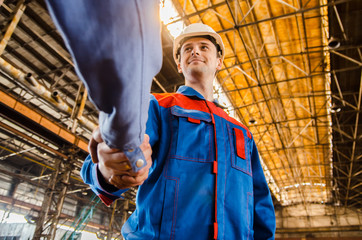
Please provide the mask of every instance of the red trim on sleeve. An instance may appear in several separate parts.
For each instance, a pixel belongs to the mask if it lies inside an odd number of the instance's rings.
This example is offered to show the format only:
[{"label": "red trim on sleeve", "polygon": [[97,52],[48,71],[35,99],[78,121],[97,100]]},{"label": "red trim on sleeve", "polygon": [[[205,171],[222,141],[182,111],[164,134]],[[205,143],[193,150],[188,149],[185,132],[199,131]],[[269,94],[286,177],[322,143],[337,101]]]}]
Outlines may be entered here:
[{"label": "red trim on sleeve", "polygon": [[109,198],[102,194],[99,194],[98,196],[102,201],[105,205],[110,206],[113,202],[113,200]]},{"label": "red trim on sleeve", "polygon": [[245,159],[246,159],[245,154],[245,140],[244,135],[242,130],[235,128],[234,128],[236,143],[236,148],[237,154],[240,158]]}]

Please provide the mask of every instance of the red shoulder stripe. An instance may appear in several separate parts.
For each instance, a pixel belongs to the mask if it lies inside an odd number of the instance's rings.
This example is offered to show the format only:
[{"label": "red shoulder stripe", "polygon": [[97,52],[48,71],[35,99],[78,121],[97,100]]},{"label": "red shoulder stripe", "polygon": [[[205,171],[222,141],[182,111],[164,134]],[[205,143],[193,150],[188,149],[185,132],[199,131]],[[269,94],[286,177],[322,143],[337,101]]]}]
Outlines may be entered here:
[{"label": "red shoulder stripe", "polygon": [[163,108],[168,108],[172,107],[176,105],[181,107],[185,109],[192,109],[201,111],[209,113],[209,111],[206,105],[204,104],[200,104],[200,102],[204,102],[204,100],[195,100],[188,97],[184,95],[177,93],[168,93],[164,94],[156,94],[154,95],[158,102],[160,106],[165,107]]},{"label": "red shoulder stripe", "polygon": [[[200,100],[192,99],[182,94],[176,93],[163,93],[159,94],[153,94],[157,100],[160,106],[165,107],[163,108],[168,108],[172,107],[176,105],[179,106],[183,108],[192,110],[192,109],[209,113],[209,110],[206,104],[199,104],[200,102],[204,102],[204,100]],[[247,135],[251,140],[251,136],[250,132],[247,127],[242,124],[238,121],[231,117],[227,115],[227,113],[213,103],[208,105],[211,109],[212,113],[230,122],[243,128],[247,131]]]}]

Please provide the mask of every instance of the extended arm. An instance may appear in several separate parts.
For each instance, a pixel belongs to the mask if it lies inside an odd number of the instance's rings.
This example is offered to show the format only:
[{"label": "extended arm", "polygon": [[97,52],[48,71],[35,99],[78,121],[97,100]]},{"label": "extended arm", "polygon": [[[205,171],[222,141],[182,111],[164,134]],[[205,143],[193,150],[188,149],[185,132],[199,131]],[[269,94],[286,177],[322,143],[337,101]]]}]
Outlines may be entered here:
[{"label": "extended arm", "polygon": [[142,152],[139,148],[143,140],[147,118],[147,113],[151,83],[153,78],[161,68],[162,60],[162,53],[160,31],[160,21],[158,15],[159,0],[114,0],[110,1],[88,0],[47,0],[48,7],[53,20],[60,31],[73,58],[78,76],[85,83],[91,99],[100,112],[99,120],[102,137],[108,146],[122,150],[130,160],[132,169],[136,172],[146,165],[146,160],[143,166],[137,165],[137,160],[141,159],[145,160]]}]

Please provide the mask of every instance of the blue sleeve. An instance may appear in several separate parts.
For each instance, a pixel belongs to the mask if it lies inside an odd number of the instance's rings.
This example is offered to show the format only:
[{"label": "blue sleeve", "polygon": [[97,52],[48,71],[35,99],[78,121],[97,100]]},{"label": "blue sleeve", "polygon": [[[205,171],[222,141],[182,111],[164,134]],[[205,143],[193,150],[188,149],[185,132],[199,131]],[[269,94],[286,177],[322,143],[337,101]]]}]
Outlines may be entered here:
[{"label": "blue sleeve", "polygon": [[98,195],[98,196],[107,206],[111,205],[112,202],[121,197],[121,194],[127,191],[129,189],[122,189],[120,190],[118,189],[114,191],[114,187],[110,187],[108,190],[101,186],[100,179],[101,177],[97,166],[98,165],[93,163],[91,158],[89,154],[83,164],[80,174],[84,182],[89,185],[94,193]]},{"label": "blue sleeve", "polygon": [[254,193],[254,240],[271,240],[275,238],[276,222],[274,209],[271,194],[268,187],[259,158],[259,154],[254,140],[252,140],[252,151],[251,155],[252,159],[253,183]]},{"label": "blue sleeve", "polygon": [[[76,72],[87,88],[91,100],[99,110],[99,123],[102,136],[108,146],[124,151],[131,163],[135,163],[138,159],[145,159],[139,148],[144,136],[147,118],[147,112],[149,101],[149,94],[153,77],[159,72],[162,64],[161,28],[158,14],[159,0],[109,0],[105,1],[93,0],[47,0],[49,11],[58,29],[61,33],[68,49],[73,58]],[[138,171],[141,167],[132,164],[133,170]]]}]

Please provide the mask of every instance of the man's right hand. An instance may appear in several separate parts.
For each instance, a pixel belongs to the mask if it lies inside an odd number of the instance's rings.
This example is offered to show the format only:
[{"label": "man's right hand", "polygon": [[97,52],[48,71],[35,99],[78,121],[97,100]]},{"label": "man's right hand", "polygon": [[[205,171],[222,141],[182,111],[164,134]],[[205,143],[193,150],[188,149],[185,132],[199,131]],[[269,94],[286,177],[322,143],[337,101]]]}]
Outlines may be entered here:
[{"label": "man's right hand", "polygon": [[89,149],[92,159],[93,163],[98,163],[98,168],[106,182],[113,185],[119,189],[123,189],[135,186],[141,185],[147,179],[150,168],[152,164],[151,154],[152,156],[152,149],[149,143],[149,136],[145,134],[144,140],[140,147],[146,159],[147,165],[139,171],[135,172],[131,169],[130,164],[128,159],[122,151],[118,149],[113,149],[109,147],[105,143],[102,138],[98,127],[93,131],[92,138],[89,143]]}]

